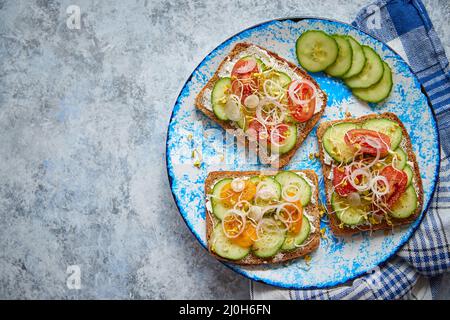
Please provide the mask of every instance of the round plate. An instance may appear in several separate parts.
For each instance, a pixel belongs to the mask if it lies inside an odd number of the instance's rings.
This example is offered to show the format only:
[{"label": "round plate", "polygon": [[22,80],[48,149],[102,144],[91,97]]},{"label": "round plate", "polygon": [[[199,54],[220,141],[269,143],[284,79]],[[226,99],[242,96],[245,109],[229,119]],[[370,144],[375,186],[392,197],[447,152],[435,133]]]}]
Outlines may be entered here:
[{"label": "round plate", "polygon": [[[299,35],[306,30],[319,29],[331,34],[350,34],[361,43],[373,47],[392,68],[394,81],[393,91],[387,100],[377,105],[371,105],[358,101],[341,81],[321,73],[311,74],[328,95],[328,105],[321,121],[325,121],[345,118],[345,113],[350,112],[354,117],[372,113],[392,112],[398,115],[409,132],[420,169],[424,190],[424,210],[428,207],[435,188],[439,166],[439,140],[434,115],[418,81],[402,58],[383,43],[349,25],[334,21],[313,18],[270,21],[245,30],[221,44],[206,57],[194,71],[181,91],[173,111],[168,131],[166,156],[169,179],[174,198],[182,216],[193,233],[202,245],[206,247],[204,181],[209,171],[218,170],[255,170],[268,168],[260,164],[249,164],[234,155],[234,141],[225,144],[226,158],[222,157],[222,144],[217,142],[217,134],[225,136],[224,130],[194,109],[195,97],[215,72],[222,60],[237,42],[248,42],[256,44],[275,52],[286,59],[296,63],[295,43]],[[326,239],[322,239],[320,246],[311,256],[311,260],[298,259],[286,264],[263,266],[242,266],[227,264],[231,268],[251,279],[282,287],[299,289],[328,287],[339,284],[371,271],[394,254],[410,237],[422,219],[423,212],[418,220],[408,226],[395,229],[394,233],[377,232],[371,235],[367,233],[344,238],[333,237],[326,223],[322,222],[322,227],[326,228]],[[317,158],[310,159],[309,154],[319,152],[315,128],[297,152],[286,169],[313,169],[318,174],[321,200],[325,202],[324,186],[321,165]],[[200,168],[194,165],[200,153],[202,157]]]}]

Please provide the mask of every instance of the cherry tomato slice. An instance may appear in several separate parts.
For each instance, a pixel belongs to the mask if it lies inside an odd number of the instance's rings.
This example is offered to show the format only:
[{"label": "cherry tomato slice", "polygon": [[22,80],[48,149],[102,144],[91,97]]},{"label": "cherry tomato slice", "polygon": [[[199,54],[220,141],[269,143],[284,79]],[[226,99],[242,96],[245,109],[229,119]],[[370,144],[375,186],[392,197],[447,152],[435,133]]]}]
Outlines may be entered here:
[{"label": "cherry tomato slice", "polygon": [[279,145],[283,143],[286,139],[287,137],[287,133],[289,129],[288,125],[284,124],[280,124],[269,131],[271,131],[270,135],[270,139],[271,143],[273,143]]},{"label": "cherry tomato slice", "polygon": [[252,139],[256,141],[264,141],[270,142],[270,130],[269,128],[265,128],[258,120],[254,119],[253,119],[249,122],[248,126],[247,133],[250,137]]},{"label": "cherry tomato slice", "polygon": [[232,93],[239,97],[241,97],[241,103],[244,103],[245,99],[249,96],[255,93],[258,89],[258,81],[254,79],[250,78],[242,79],[237,78],[232,81],[231,87]]},{"label": "cherry tomato slice", "polygon": [[258,72],[259,70],[256,60],[251,58],[249,59],[241,59],[237,61],[233,67],[231,75],[237,77],[245,77],[254,73]]},{"label": "cherry tomato slice", "polygon": [[[386,135],[380,132],[375,131],[371,130],[361,129],[352,129],[347,132],[344,137],[345,143],[356,151],[360,151],[364,154],[375,155],[377,154],[377,148],[374,147],[373,144],[379,145],[380,155],[382,157],[386,156],[390,147],[390,138]],[[367,142],[371,139],[371,143]]]},{"label": "cherry tomato slice", "polygon": [[[291,116],[298,122],[305,122],[313,116],[315,109],[316,102],[316,98],[311,99],[310,101],[304,104],[298,104],[293,101],[288,94],[289,102],[289,107]],[[299,83],[294,90],[300,100],[306,100],[312,96],[314,92],[312,88],[304,83]]]},{"label": "cherry tomato slice", "polygon": [[386,199],[388,207],[392,207],[395,203],[401,196],[405,192],[408,178],[405,172],[397,169],[392,166],[387,166],[381,171],[380,175],[384,176],[387,178],[389,185],[389,192]]},{"label": "cherry tomato slice", "polygon": [[239,59],[235,64],[232,70],[231,76],[232,78],[232,93],[240,97],[243,104],[245,98],[254,93],[258,90],[259,85],[259,81],[253,75],[259,71],[258,65],[254,59]]},{"label": "cherry tomato slice", "polygon": [[344,168],[342,168],[334,167],[333,172],[333,178],[332,183],[336,192],[341,196],[346,196],[351,193],[357,191],[348,181],[346,178],[346,173]]}]

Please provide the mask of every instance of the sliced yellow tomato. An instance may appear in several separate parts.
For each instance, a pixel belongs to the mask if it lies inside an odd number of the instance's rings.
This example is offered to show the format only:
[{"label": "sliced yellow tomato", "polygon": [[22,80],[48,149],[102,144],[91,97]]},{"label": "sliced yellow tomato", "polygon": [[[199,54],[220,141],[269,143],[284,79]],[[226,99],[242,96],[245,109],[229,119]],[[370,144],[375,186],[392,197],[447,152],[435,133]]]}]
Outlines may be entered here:
[{"label": "sliced yellow tomato", "polygon": [[242,247],[247,248],[253,245],[257,237],[256,231],[256,227],[251,223],[247,221],[247,222],[243,231],[238,237],[231,239],[232,242]]},{"label": "sliced yellow tomato", "polygon": [[245,181],[245,186],[243,190],[239,192],[234,192],[231,186],[231,182],[225,185],[222,190],[220,194],[220,198],[222,203],[225,207],[232,207],[238,202],[243,200],[250,201],[252,200],[256,193],[256,185],[249,181]]},{"label": "sliced yellow tomato", "polygon": [[288,232],[295,235],[299,233],[302,225],[303,215],[303,209],[302,205],[300,201],[296,201],[298,202],[294,202],[295,206],[293,205],[288,204],[284,207],[286,211],[283,211],[280,213],[282,217],[285,221],[291,221],[289,224],[288,228]]},{"label": "sliced yellow tomato", "polygon": [[241,217],[235,214],[225,215],[223,222],[223,227],[225,231],[226,234],[233,237],[234,236],[240,232],[243,224]]}]

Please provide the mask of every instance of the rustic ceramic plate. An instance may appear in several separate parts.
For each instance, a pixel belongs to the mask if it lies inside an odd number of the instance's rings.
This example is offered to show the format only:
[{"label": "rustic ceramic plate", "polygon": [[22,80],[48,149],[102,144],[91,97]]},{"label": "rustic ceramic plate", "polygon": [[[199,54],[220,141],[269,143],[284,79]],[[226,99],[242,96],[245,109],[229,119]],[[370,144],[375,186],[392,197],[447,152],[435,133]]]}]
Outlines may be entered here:
[{"label": "rustic ceramic plate", "polygon": [[[319,29],[331,34],[350,34],[361,43],[371,46],[392,67],[394,78],[393,91],[387,100],[377,105],[369,105],[358,101],[341,81],[321,73],[311,74],[328,95],[328,105],[322,121],[344,118],[347,110],[355,116],[389,111],[398,115],[409,131],[420,168],[424,189],[424,209],[428,207],[435,188],[439,166],[439,143],[435,118],[418,81],[402,58],[383,43],[349,25],[334,21],[313,18],[276,20],[264,23],[243,31],[221,44],[207,56],[193,72],[181,91],[173,111],[168,130],[166,155],[168,174],[173,195],[182,216],[193,233],[202,245],[206,247],[204,180],[210,170],[256,170],[265,168],[262,164],[248,162],[236,155],[235,143],[228,141],[223,145],[225,132],[195,109],[194,101],[197,94],[215,72],[221,61],[237,42],[250,42],[266,48],[297,64],[295,43],[299,35],[306,30]],[[371,271],[390,257],[409,239],[421,220],[422,216],[411,225],[396,229],[394,233],[386,235],[382,232],[358,235],[348,238],[337,238],[330,233],[327,223],[322,221],[328,239],[323,239],[317,251],[312,254],[308,264],[303,258],[286,264],[257,267],[247,267],[228,264],[232,269],[251,279],[286,288],[321,288],[339,284]],[[318,148],[315,128],[285,169],[314,169],[320,177],[321,201],[325,199],[321,166],[318,160],[309,158],[310,153],[318,152]],[[197,168],[193,162],[202,154],[201,167]]]}]

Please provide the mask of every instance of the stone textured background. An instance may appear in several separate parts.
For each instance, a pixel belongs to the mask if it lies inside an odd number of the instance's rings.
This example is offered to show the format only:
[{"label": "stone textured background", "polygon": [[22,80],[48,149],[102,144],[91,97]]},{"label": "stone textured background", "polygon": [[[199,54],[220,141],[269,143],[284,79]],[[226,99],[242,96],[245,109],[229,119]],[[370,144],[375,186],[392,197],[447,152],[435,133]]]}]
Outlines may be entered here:
[{"label": "stone textured background", "polygon": [[[347,1],[196,1],[44,1],[0,1],[0,298],[226,298],[248,298],[248,280],[234,273],[209,256],[190,233],[177,211],[168,186],[165,164],[165,137],[172,107],[185,80],[205,55],[226,38],[245,28],[272,18],[307,15],[329,17],[349,23],[367,0]],[[424,2],[448,53],[450,49],[450,3],[446,0],[429,0]],[[81,270],[81,290],[69,290],[66,285],[66,270],[68,265],[79,265]],[[82,14],[80,30],[70,30],[66,25],[68,5],[79,5]]]}]

